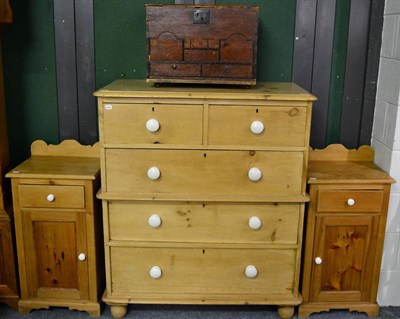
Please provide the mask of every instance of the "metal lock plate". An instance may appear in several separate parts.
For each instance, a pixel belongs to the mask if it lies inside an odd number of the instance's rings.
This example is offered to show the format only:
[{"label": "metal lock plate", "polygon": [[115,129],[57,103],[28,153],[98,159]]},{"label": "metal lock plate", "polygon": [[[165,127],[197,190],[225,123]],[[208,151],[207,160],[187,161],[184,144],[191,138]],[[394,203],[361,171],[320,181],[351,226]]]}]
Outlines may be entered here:
[{"label": "metal lock plate", "polygon": [[210,10],[202,9],[196,9],[193,14],[193,24],[209,24],[210,18]]}]

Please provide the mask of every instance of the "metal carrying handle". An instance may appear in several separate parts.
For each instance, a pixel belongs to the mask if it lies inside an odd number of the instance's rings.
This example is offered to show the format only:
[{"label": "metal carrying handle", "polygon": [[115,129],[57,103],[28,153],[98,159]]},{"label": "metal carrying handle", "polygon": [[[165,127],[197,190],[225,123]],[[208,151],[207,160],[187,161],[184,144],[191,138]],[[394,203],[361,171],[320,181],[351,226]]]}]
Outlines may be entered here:
[{"label": "metal carrying handle", "polygon": [[216,3],[216,1],[214,0],[175,0],[175,4],[197,4],[201,5],[202,4],[215,5]]}]

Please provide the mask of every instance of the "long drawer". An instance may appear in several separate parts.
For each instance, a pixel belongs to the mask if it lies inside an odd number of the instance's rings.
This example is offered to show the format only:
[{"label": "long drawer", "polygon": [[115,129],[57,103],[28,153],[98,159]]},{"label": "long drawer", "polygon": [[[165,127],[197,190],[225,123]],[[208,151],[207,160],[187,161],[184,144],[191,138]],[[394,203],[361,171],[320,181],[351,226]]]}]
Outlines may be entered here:
[{"label": "long drawer", "polygon": [[122,293],[125,297],[132,293],[195,293],[199,294],[206,293],[216,294],[221,293],[255,293],[288,296],[293,294],[294,284],[294,274],[296,254],[296,250],[238,249],[198,248],[174,248],[154,247],[150,248],[134,247],[110,247],[111,273],[111,293]]},{"label": "long drawer", "polygon": [[300,214],[300,204],[295,203],[269,204],[233,204],[225,203],[221,204],[205,203],[156,202],[112,201],[108,203],[109,234],[111,240],[130,240],[160,242],[215,242],[238,243],[259,243],[296,244],[298,240],[298,229]]},{"label": "long drawer", "polygon": [[109,193],[167,194],[223,195],[238,196],[267,196],[275,195],[280,196],[297,195],[301,194],[301,188],[303,169],[303,152],[228,151],[176,150],[105,149],[105,174],[106,178],[103,182],[103,189]]}]

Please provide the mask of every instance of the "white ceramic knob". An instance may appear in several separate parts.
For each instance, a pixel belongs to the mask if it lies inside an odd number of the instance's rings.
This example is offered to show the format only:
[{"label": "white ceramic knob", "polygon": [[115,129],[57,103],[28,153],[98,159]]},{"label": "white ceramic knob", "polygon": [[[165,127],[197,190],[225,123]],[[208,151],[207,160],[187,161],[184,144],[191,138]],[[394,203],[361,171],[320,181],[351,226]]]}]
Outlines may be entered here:
[{"label": "white ceramic knob", "polygon": [[154,214],[150,216],[148,220],[148,224],[153,228],[158,228],[161,224],[162,220],[161,222],[161,217],[159,215],[155,214]]},{"label": "white ceramic knob", "polygon": [[322,258],[320,257],[316,257],[315,259],[315,263],[318,265],[322,264]]},{"label": "white ceramic knob", "polygon": [[255,182],[260,180],[262,176],[262,173],[260,169],[256,167],[253,167],[249,169],[248,173],[248,177],[250,180]]},{"label": "white ceramic knob", "polygon": [[262,223],[259,217],[255,216],[253,216],[249,218],[248,224],[251,229],[256,230],[260,229],[262,224]]},{"label": "white ceramic knob", "polygon": [[149,119],[146,123],[146,128],[148,131],[153,133],[158,131],[160,127],[158,120],[154,119]]},{"label": "white ceramic knob", "polygon": [[250,128],[252,133],[257,135],[262,133],[264,130],[264,124],[260,121],[257,120],[252,122]]},{"label": "white ceramic knob", "polygon": [[355,200],[351,198],[347,200],[347,202],[348,206],[354,206],[355,204]]},{"label": "white ceramic knob", "polygon": [[155,167],[152,167],[148,169],[147,174],[148,178],[152,180],[157,180],[160,176],[161,174],[159,168]]},{"label": "white ceramic knob", "polygon": [[47,196],[47,200],[50,202],[53,202],[55,199],[55,195],[54,194],[50,194]]},{"label": "white ceramic knob", "polygon": [[162,275],[162,271],[160,267],[158,266],[153,266],[150,270],[150,276],[154,279],[159,279]]},{"label": "white ceramic knob", "polygon": [[86,260],[86,255],[84,253],[80,253],[78,256],[78,258],[81,262],[82,261]]},{"label": "white ceramic knob", "polygon": [[248,265],[245,270],[245,275],[249,278],[255,278],[257,276],[258,272],[256,267],[252,265]]}]

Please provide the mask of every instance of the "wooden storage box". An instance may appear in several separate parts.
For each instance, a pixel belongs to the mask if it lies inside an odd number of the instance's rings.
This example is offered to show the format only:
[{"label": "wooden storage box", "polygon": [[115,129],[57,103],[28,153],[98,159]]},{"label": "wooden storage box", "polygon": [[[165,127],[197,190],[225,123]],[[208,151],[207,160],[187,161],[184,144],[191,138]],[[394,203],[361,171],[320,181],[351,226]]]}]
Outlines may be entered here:
[{"label": "wooden storage box", "polygon": [[146,11],[148,50],[148,74],[147,81],[152,82],[229,84],[256,85],[257,40],[258,24],[258,16],[259,8],[255,6],[212,6],[206,5],[202,6],[190,5],[146,5]]}]

